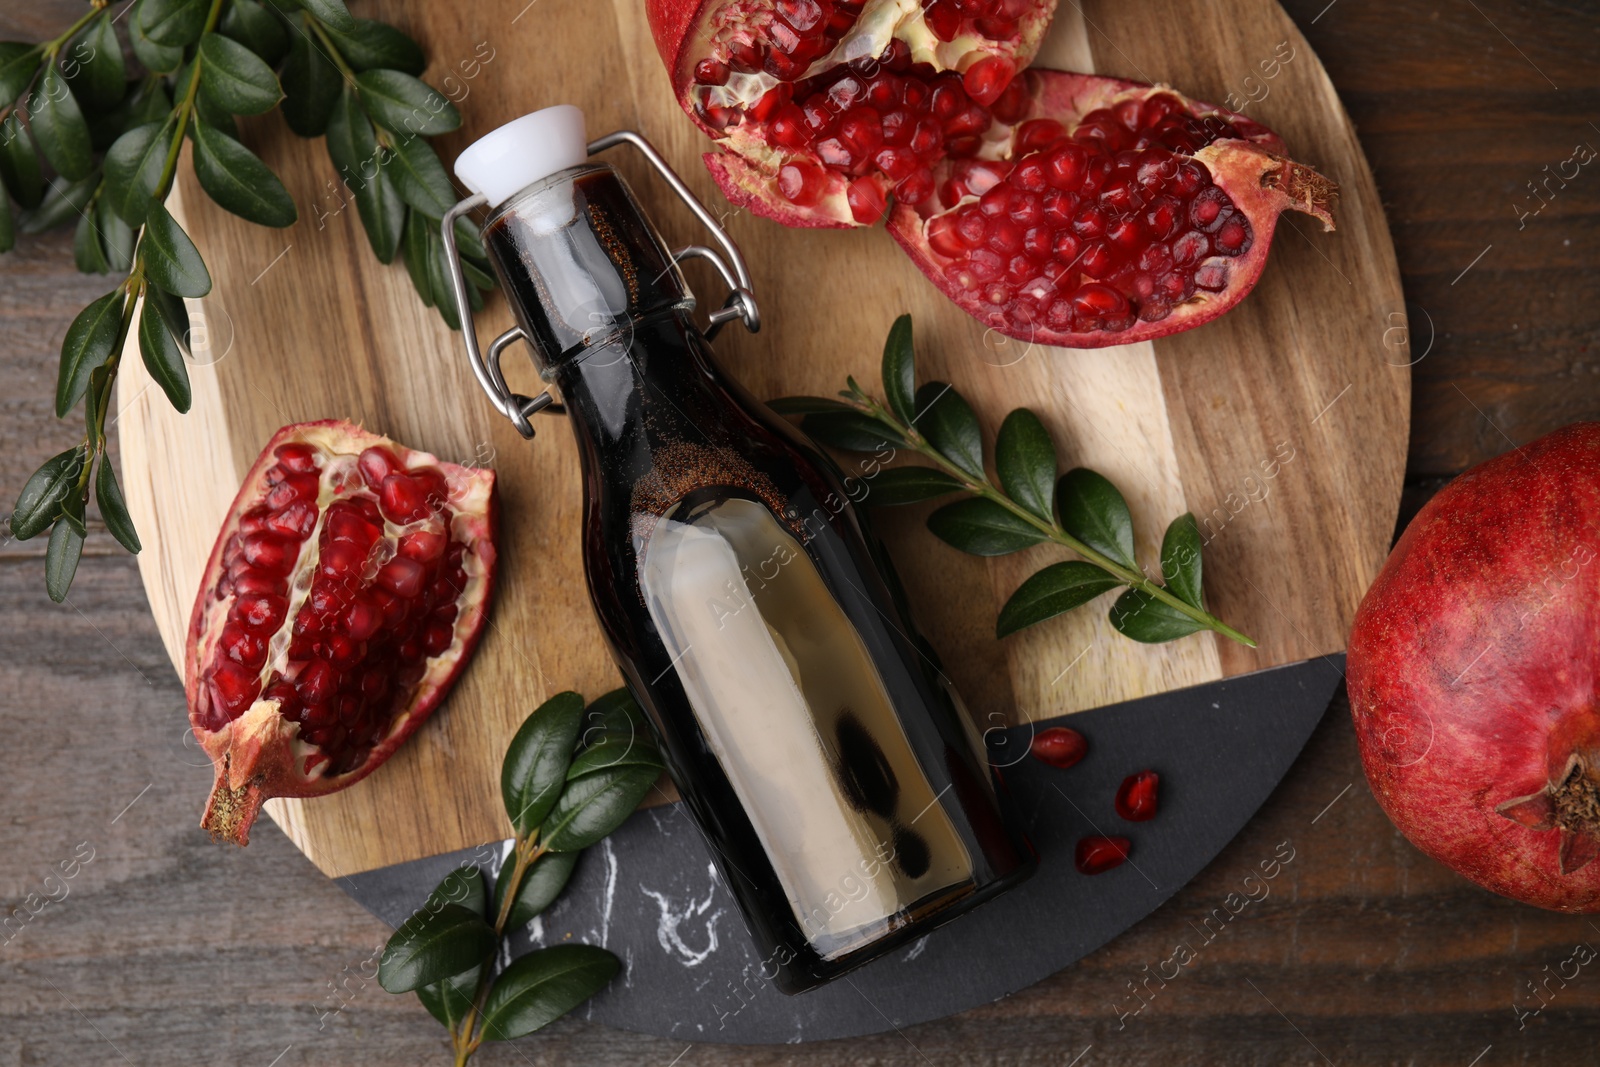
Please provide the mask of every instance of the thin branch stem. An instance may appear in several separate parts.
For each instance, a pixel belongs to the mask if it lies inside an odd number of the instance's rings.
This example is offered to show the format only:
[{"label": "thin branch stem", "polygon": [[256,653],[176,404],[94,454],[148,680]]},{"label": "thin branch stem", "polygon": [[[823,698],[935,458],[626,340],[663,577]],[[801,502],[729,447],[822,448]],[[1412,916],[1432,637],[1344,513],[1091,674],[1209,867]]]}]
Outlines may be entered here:
[{"label": "thin branch stem", "polygon": [[1014,502],[985,479],[977,479],[950,461],[913,426],[905,424],[875,398],[856,388],[856,398],[844,400],[862,413],[892,428],[903,437],[914,451],[932,460],[945,472],[960,482],[964,491],[993,502],[1040,532],[1050,541],[1070,549],[1088,562],[1178,611],[1201,626],[1249,647],[1257,647],[1253,639],[1229,626],[1210,614],[1185,602],[1138,570],[1120,564],[1073,537],[1057,523],[1044,520]]},{"label": "thin branch stem", "polygon": [[451,1036],[456,1057],[456,1067],[462,1067],[483,1041],[482,1032],[472,1033],[481,1018],[492,983],[489,964],[497,953],[523,880],[531,866],[548,850],[544,844],[538,843],[536,830],[534,837],[518,837],[514,845],[510,872],[502,872],[501,877],[509,879],[494,921],[495,949],[482,968],[472,1004]]}]

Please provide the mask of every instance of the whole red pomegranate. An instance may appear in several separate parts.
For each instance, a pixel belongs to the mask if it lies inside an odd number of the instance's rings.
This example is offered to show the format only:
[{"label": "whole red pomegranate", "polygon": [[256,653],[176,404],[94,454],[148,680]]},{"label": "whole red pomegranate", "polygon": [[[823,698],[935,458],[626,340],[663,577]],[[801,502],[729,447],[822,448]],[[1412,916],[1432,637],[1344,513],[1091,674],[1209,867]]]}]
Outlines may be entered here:
[{"label": "whole red pomegranate", "polygon": [[1409,525],[1357,612],[1348,652],[1348,691],[1365,769],[1375,795],[1396,826],[1421,850],[1491,890],[1537,906],[1564,911],[1600,911],[1600,741],[1600,476],[1600,423],[1582,423],[1555,432],[1462,474],[1433,498]]},{"label": "whole red pomegranate", "polygon": [[1287,208],[1308,212],[1332,230],[1335,184],[1287,158],[1278,135],[1242,115],[1142,83],[1045,70],[1018,72],[1032,58],[1055,10],[1051,0],[726,0],[646,0],[647,15],[682,106],[725,151],[705,155],[706,164],[730,200],[793,227],[868,226],[888,214],[888,229],[930,280],[969,314],[1011,337],[1073,347],[1097,347],[1155,338],[1200,325],[1238,303],[1260,277],[1278,215]]},{"label": "whole red pomegranate", "polygon": [[215,765],[216,781],[201,824],[216,836],[246,845],[251,826],[266,798],[319,796],[352,785],[381,764],[438,705],[468,659],[482,631],[496,571],[494,472],[444,463],[346,422],[323,421],[286,426],[274,436],[246,476],[212,551],[192,614],[186,657],[186,689],[192,728]]}]

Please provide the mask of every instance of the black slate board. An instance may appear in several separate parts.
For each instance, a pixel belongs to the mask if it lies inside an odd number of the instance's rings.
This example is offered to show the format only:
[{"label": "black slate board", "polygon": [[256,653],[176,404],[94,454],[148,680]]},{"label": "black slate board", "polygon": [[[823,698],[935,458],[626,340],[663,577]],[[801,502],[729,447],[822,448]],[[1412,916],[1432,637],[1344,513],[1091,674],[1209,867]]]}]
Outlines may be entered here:
[{"label": "black slate board", "polygon": [[[569,940],[603,945],[624,959],[625,974],[580,1010],[586,1017],[610,1026],[705,1043],[788,1043],[877,1033],[947,1016],[1005,996],[1064,968],[1138,922],[1196,875],[1234,837],[1282,778],[1323,714],[1342,675],[1343,656],[1317,659],[991,734],[990,755],[1015,797],[1041,862],[1030,881],[911,945],[818,989],[790,998],[762,979],[757,956],[735,904],[712,866],[707,846],[681,803],[640,811],[607,840],[585,852],[562,899],[513,941],[513,952]],[[467,862],[495,870],[508,842],[361,873],[340,880],[355,899],[392,926],[404,920],[448,871]],[[1148,824],[1126,824],[1112,810],[1113,793],[1125,775],[1147,767],[1161,773],[1161,813]],[[1068,723],[1089,738],[1090,754],[1071,771],[1057,770],[1025,756],[1033,730]],[[1133,838],[1129,863],[1096,877],[1082,876],[1072,866],[1075,841],[1096,832]]]}]

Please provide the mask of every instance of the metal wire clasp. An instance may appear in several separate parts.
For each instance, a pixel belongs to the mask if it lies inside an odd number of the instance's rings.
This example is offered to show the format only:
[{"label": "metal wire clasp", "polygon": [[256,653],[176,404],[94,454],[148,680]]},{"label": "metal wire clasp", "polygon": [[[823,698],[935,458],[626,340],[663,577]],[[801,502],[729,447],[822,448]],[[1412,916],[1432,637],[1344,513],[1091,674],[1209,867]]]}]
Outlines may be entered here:
[{"label": "metal wire clasp", "polygon": [[[623,129],[598,138],[586,145],[590,157],[624,142],[637,149],[712,235],[722,252],[702,245],[689,245],[671,252],[674,262],[696,257],[710,261],[731,289],[721,307],[710,315],[704,336],[712,340],[725,323],[738,319],[750,333],[760,331],[760,316],[746,262],[736,244],[653,146],[641,134]],[[485,195],[476,194],[457,203],[443,216],[441,231],[452,288],[468,358],[478,382],[497,409],[511,421],[524,438],[532,439],[536,433],[528,417],[542,410],[563,411],[548,391],[531,398],[511,391],[500,368],[503,350],[516,340],[528,340],[517,325],[497,336],[488,346],[487,356],[481,351],[459,257],[454,228],[456,220],[487,203]]]}]

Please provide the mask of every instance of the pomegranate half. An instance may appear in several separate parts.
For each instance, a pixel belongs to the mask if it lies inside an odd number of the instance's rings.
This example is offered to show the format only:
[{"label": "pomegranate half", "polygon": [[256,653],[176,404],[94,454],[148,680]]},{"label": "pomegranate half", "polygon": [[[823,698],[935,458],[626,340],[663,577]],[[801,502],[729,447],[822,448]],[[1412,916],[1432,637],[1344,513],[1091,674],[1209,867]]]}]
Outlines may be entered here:
[{"label": "pomegranate half", "polygon": [[724,151],[706,154],[706,164],[730,201],[793,227],[865,226],[881,220],[928,278],[969,314],[1010,337],[1069,347],[1099,347],[1151,339],[1197,326],[1223,313],[1246,295],[1261,275],[1278,214],[1293,207],[1332,229],[1337,186],[1311,169],[1286,159],[1278,135],[1240,114],[1189,99],[1170,89],[1110,78],[1045,70],[1025,70],[1054,14],[1051,0],[660,0],[647,0],[647,13],[681,105]]},{"label": "pomegranate half", "polygon": [[273,437],[246,477],[216,540],[191,617],[186,659],[186,689],[192,728],[215,766],[216,781],[201,824],[218,837],[244,844],[262,803],[270,797],[311,797],[346,788],[374,770],[421,724],[447,693],[480,638],[495,577],[495,473],[446,463],[345,422],[323,421],[286,426]]},{"label": "pomegranate half", "polygon": [[1600,422],[1571,425],[1473,469],[1443,488],[1410,523],[1357,612],[1348,652],[1348,694],[1365,770],[1375,796],[1398,828],[1421,850],[1492,891],[1541,907],[1574,913],[1600,910],[1600,726]]}]

